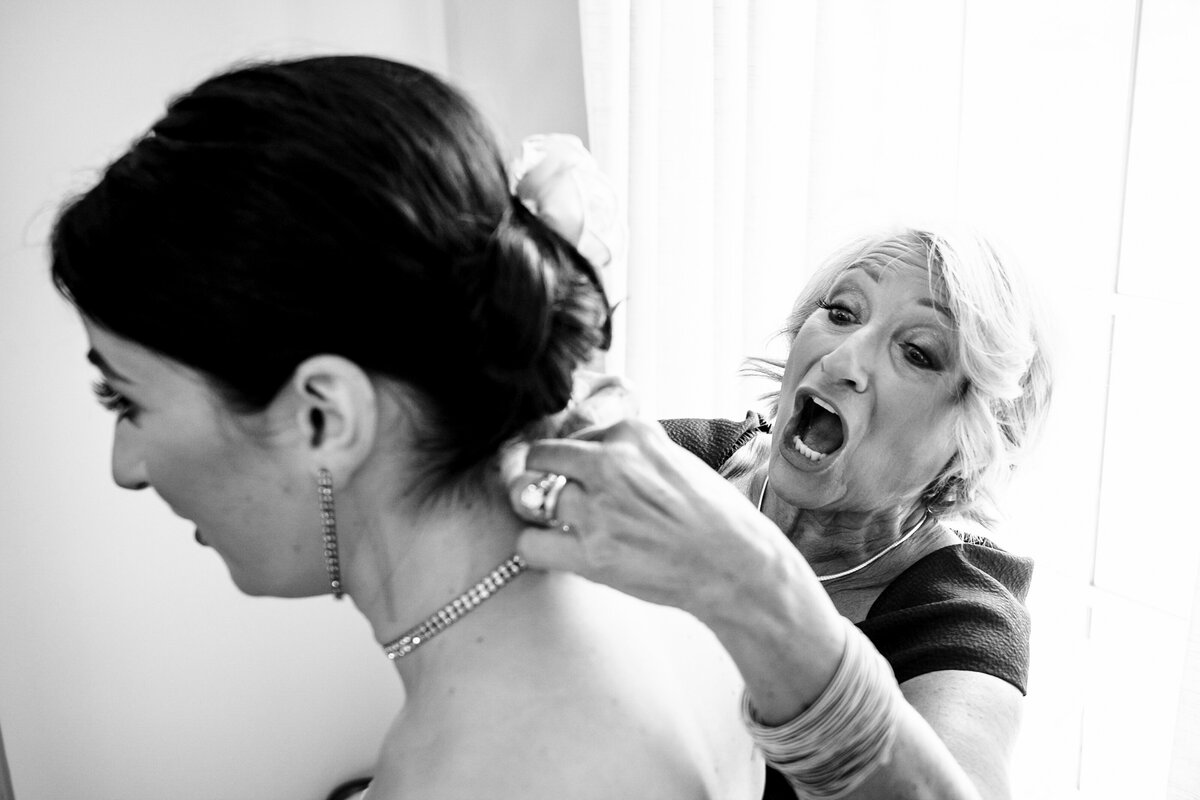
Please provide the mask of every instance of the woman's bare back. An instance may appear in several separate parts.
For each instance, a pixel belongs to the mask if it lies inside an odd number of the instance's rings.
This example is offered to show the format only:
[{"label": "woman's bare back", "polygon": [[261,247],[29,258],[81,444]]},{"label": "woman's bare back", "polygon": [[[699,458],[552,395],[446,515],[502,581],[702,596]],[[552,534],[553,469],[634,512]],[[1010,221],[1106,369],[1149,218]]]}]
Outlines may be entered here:
[{"label": "woman's bare back", "polygon": [[739,718],[740,676],[712,633],[685,612],[647,604],[571,575],[530,573],[443,635],[442,648],[416,654],[428,658],[382,748],[370,800],[458,798],[485,796],[495,798],[759,798],[763,767]]}]

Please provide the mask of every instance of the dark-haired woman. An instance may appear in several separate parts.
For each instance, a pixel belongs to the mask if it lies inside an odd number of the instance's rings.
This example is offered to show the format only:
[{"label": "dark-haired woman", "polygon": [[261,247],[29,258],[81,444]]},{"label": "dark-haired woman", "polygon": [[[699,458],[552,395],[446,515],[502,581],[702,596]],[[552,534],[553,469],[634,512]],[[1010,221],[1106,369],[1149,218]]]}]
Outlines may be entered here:
[{"label": "dark-haired woman", "polygon": [[247,594],[279,596],[348,595],[363,613],[404,684],[407,700],[381,750],[370,798],[737,798],[757,795],[762,771],[737,714],[741,678],[709,632],[682,612],[651,606],[570,575],[525,572],[498,465],[512,443],[545,431],[545,420],[568,403],[574,367],[607,341],[608,304],[590,263],[511,197],[501,158],[485,124],[460,95],[426,72],[372,57],[330,57],[248,67],[210,79],[173,102],[161,120],[61,214],[52,241],[53,280],[82,316],[102,403],[116,414],[112,477],[125,489],[153,488],[227,564],[234,582]]}]

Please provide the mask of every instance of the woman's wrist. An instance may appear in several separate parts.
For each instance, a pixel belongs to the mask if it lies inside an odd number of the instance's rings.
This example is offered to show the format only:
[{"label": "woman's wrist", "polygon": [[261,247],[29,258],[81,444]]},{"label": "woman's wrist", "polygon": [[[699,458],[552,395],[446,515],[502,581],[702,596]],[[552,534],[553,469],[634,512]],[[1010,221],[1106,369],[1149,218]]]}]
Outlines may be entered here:
[{"label": "woman's wrist", "polygon": [[891,760],[900,715],[904,702],[887,662],[849,621],[843,620],[845,630],[844,649],[834,676],[811,706],[786,722],[766,723],[747,694],[743,696],[743,721],[769,764],[782,772],[804,797],[837,798],[845,797]]},{"label": "woman's wrist", "polygon": [[799,553],[772,525],[773,536],[755,538],[754,545],[742,558],[730,562],[730,572],[698,593],[703,603],[690,611],[715,632],[741,671],[751,700],[762,721],[773,724],[791,719],[811,705],[830,682],[842,658],[846,634],[845,623]]}]

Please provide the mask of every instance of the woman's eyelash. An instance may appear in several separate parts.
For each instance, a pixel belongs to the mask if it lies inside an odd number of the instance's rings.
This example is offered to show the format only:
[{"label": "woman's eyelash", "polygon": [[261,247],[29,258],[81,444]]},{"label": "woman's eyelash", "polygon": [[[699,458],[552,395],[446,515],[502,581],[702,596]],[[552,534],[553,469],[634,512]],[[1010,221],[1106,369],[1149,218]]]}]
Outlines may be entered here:
[{"label": "woman's eyelash", "polygon": [[938,360],[934,358],[932,354],[921,347],[910,343],[905,345],[905,350],[909,361],[919,368],[930,370],[940,370],[940,364]]},{"label": "woman's eyelash", "polygon": [[106,410],[117,413],[119,417],[128,417],[133,409],[132,403],[125,397],[114,389],[106,380],[100,379],[92,383],[92,388],[97,400]]},{"label": "woman's eyelash", "polygon": [[835,303],[830,300],[822,299],[817,304],[819,308],[828,312],[830,320],[836,324],[845,324],[851,321],[853,317],[852,312],[844,306]]},{"label": "woman's eyelash", "polygon": [[906,348],[911,361],[919,366],[926,367],[932,366],[932,361],[922,349],[914,345],[909,344]]}]

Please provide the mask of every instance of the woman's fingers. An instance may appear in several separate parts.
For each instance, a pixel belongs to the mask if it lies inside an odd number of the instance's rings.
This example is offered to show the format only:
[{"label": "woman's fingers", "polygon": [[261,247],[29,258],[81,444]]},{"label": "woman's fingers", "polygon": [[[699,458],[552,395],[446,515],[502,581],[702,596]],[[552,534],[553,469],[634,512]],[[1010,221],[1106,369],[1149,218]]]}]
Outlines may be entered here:
[{"label": "woman's fingers", "polygon": [[554,471],[568,474],[586,485],[588,476],[597,477],[604,470],[626,464],[640,457],[647,457],[669,440],[659,423],[636,419],[622,419],[613,423],[591,428],[568,439],[545,439],[531,443],[526,458],[526,468],[531,470]]},{"label": "woman's fingers", "polygon": [[528,470],[516,476],[508,485],[510,504],[517,516],[527,522],[544,527],[558,527],[565,523],[578,520],[577,516],[571,514],[570,509],[578,509],[581,504],[570,502],[570,495],[582,493],[582,485],[569,477],[566,473],[548,470]]},{"label": "woman's fingers", "polygon": [[703,600],[705,576],[723,575],[736,566],[727,563],[730,539],[746,534],[754,537],[758,524],[769,524],[740,493],[693,455],[673,444],[658,424],[635,420],[625,420],[598,431],[594,440],[560,439],[537,441],[528,449],[524,472],[509,484],[510,498],[519,517],[540,527],[523,530],[517,550],[535,568],[570,571],[649,601],[689,609]]},{"label": "woman's fingers", "polygon": [[575,439],[539,440],[531,444],[526,455],[525,468],[527,472],[564,474],[586,488],[595,483],[602,463],[608,456],[602,441],[591,441]]},{"label": "woman's fingers", "polygon": [[601,429],[625,419],[636,416],[638,412],[638,402],[630,384],[618,376],[580,370],[576,373],[571,406],[559,416],[558,436],[579,436],[584,432],[590,435],[595,429]]},{"label": "woman's fingers", "polygon": [[[563,523],[584,527],[585,545],[592,545],[606,536],[594,528],[598,525],[610,533],[629,533],[621,529],[632,520],[641,522],[638,528],[665,522],[673,526],[684,523],[689,516],[689,479],[679,472],[681,466],[687,474],[691,456],[673,446],[657,424],[626,420],[596,432],[597,440],[559,439],[537,441],[528,447],[522,472],[506,472],[510,503],[521,519],[547,528]],[[701,477],[724,487],[724,482],[700,463]],[[557,476],[566,476],[565,484]],[[643,535],[654,535],[648,529]]]}]

